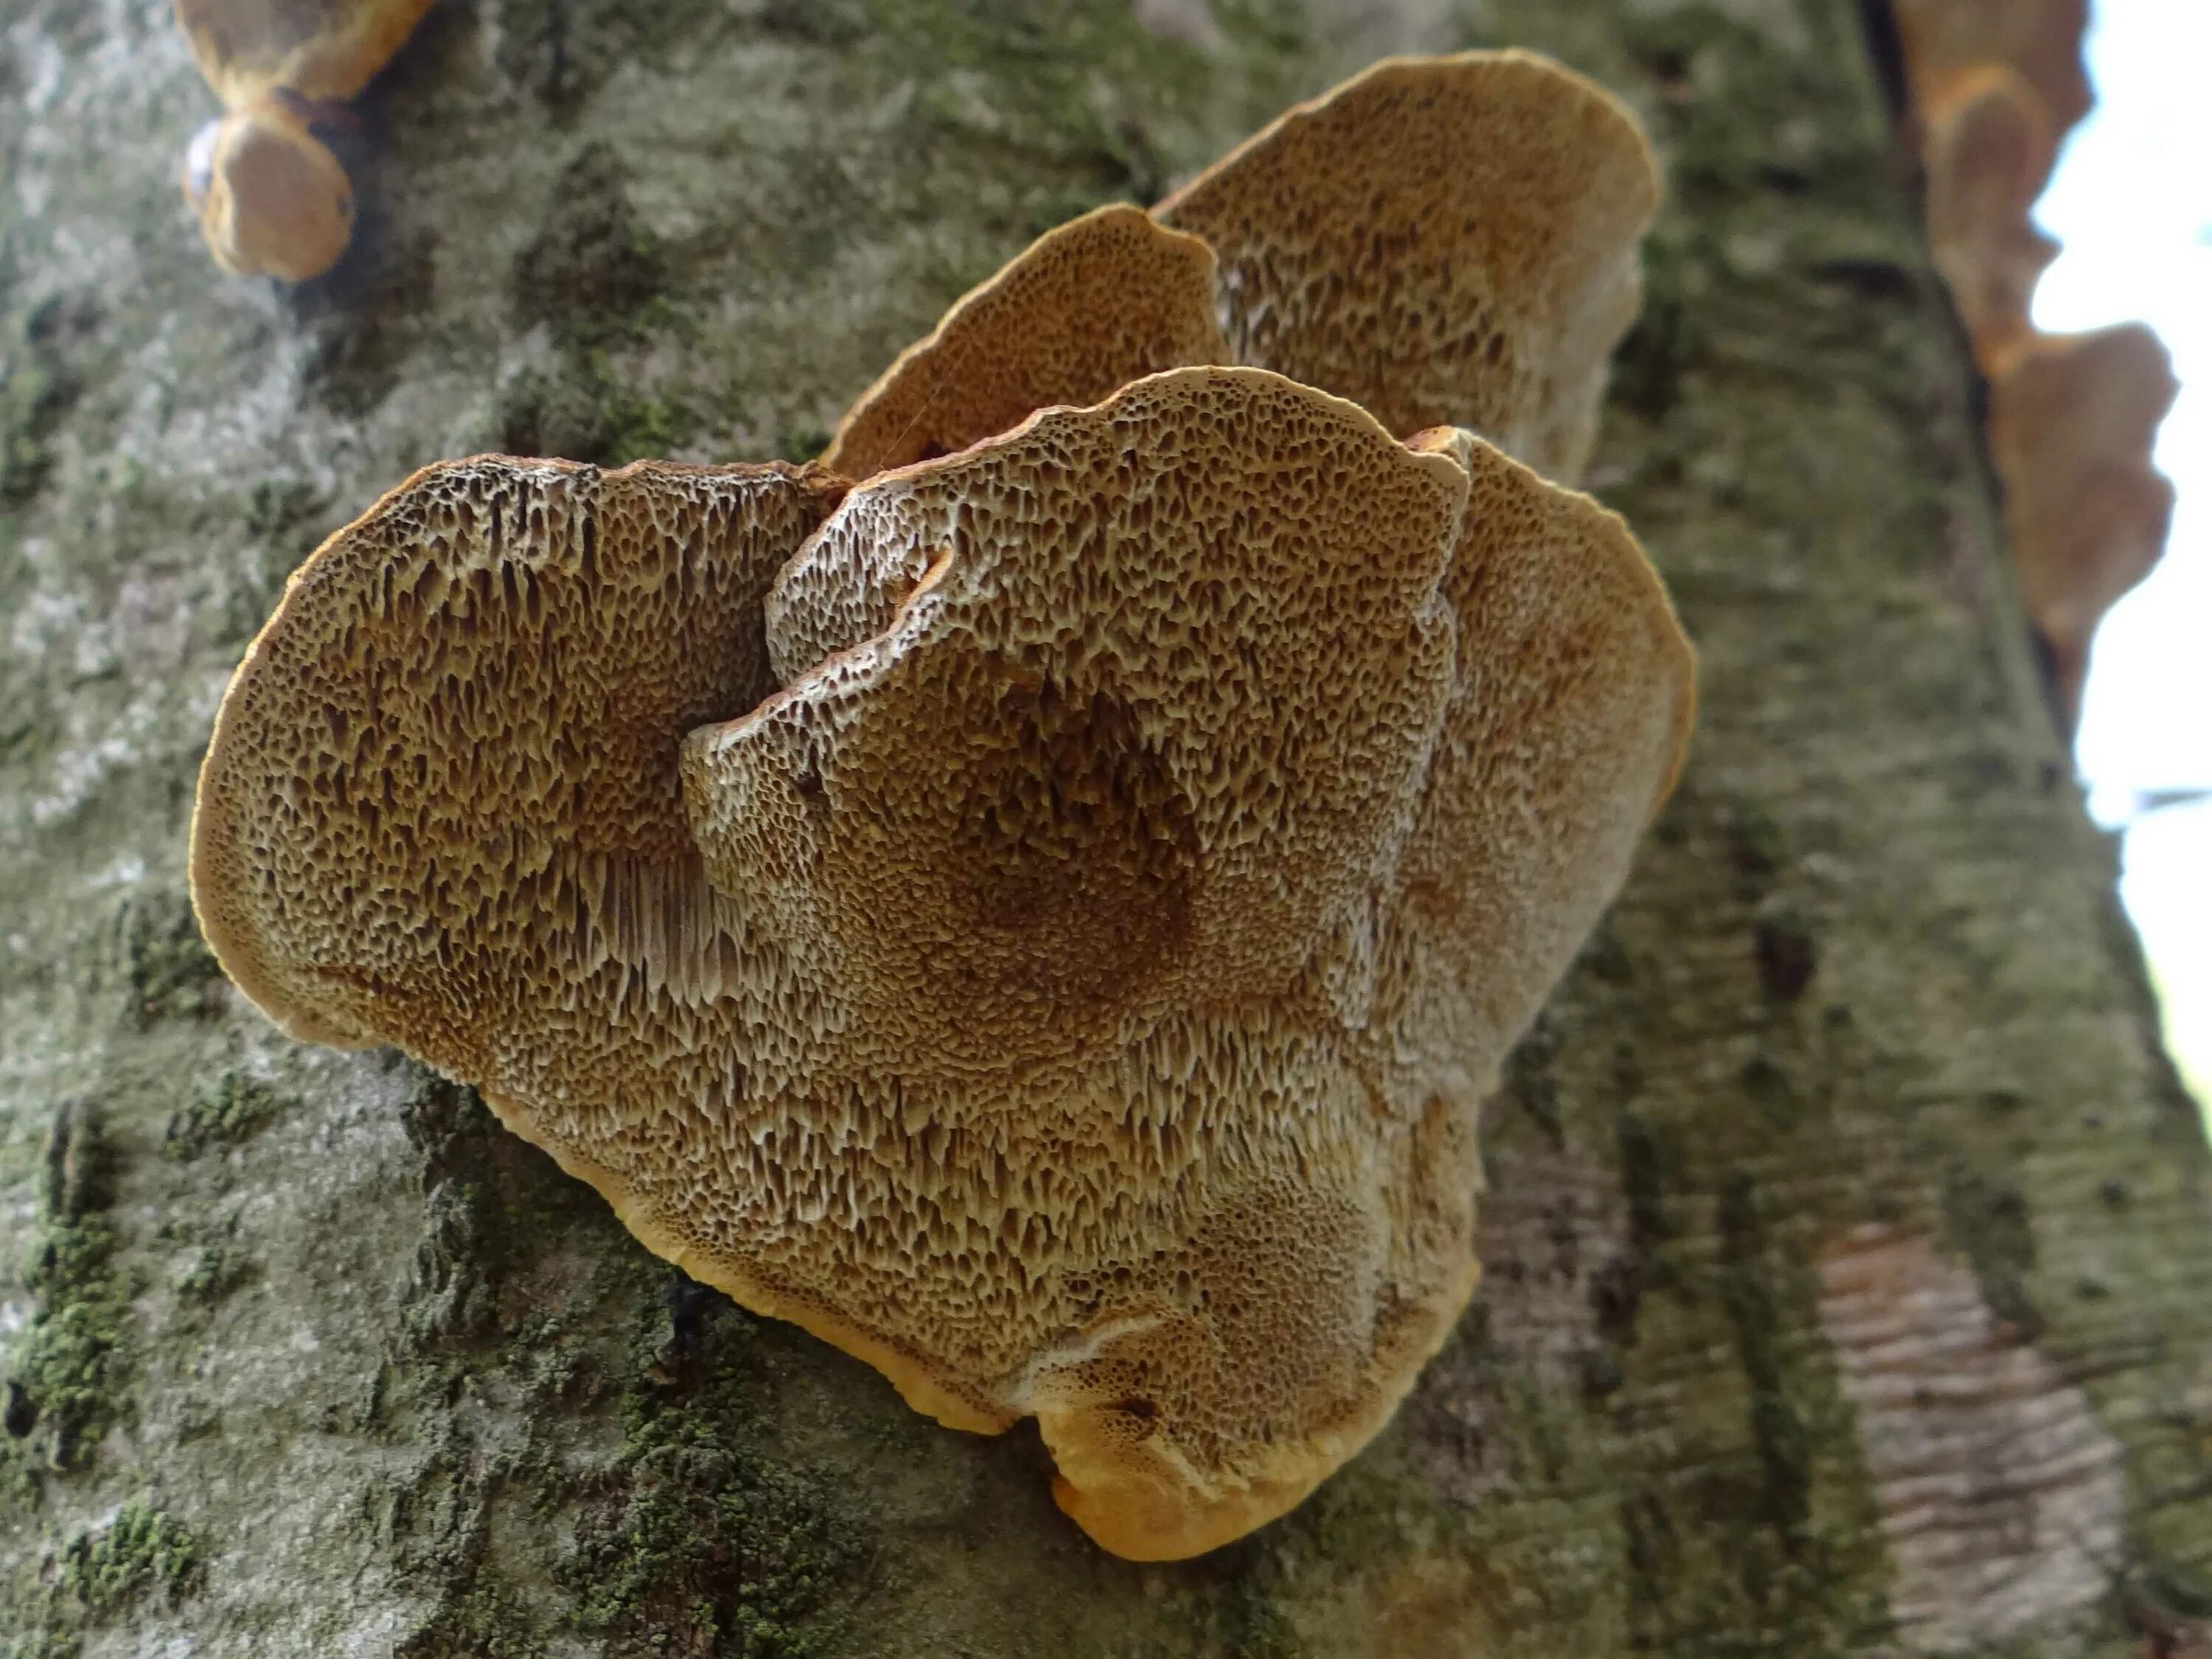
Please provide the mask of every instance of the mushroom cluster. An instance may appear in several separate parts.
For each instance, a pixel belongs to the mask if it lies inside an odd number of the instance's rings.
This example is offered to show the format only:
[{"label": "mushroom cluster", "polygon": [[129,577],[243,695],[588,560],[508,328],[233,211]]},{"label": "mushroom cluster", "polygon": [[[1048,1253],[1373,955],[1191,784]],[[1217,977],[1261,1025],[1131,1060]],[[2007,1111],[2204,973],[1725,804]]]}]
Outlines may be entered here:
[{"label": "mushroom cluster", "polygon": [[2093,102],[2081,55],[2087,0],[1898,0],[1895,11],[1926,177],[1927,215],[1934,253],[1988,386],[1989,453],[2004,492],[2004,521],[2023,603],[2048,659],[2051,696],[2066,726],[2076,720],[2092,637],[2106,611],[2151,570],[2163,552],[2174,502],[2173,487],[2152,465],[2154,433],[2179,390],[2163,345],[2140,323],[2054,337],[2033,329],[2029,307],[2036,282],[2059,249],[2030,218],[2066,135]]},{"label": "mushroom cluster", "polygon": [[343,105],[361,91],[404,42],[435,0],[174,0],[175,15],[204,77],[225,106],[226,114],[205,125],[191,139],[183,163],[181,185],[212,256],[225,271],[300,282],[321,275],[337,261],[349,241],[354,219],[353,191],[344,168],[319,133],[343,118]]},{"label": "mushroom cluster", "polygon": [[1157,209],[1105,208],[1049,234],[961,302],[854,406],[821,465],[590,466],[489,456],[428,467],[329,540],[298,572],[230,684],[199,782],[191,866],[201,926],[235,983],[294,1036],[347,1047],[392,1042],[477,1087],[504,1121],[599,1188],[649,1247],[755,1310],[795,1322],[881,1370],[917,1410],[983,1433],[1038,1418],[1063,1509],[1117,1554],[1170,1559],[1218,1547],[1288,1510],[1382,1427],[1473,1291],[1478,1112],[1505,1055],[1611,897],[1680,763],[1692,712],[1692,658],[1656,573],[1616,515],[1539,473],[1582,465],[1611,348],[1632,314],[1656,175],[1634,121],[1610,96],[1539,58],[1484,53],[1386,63],[1281,120]]}]

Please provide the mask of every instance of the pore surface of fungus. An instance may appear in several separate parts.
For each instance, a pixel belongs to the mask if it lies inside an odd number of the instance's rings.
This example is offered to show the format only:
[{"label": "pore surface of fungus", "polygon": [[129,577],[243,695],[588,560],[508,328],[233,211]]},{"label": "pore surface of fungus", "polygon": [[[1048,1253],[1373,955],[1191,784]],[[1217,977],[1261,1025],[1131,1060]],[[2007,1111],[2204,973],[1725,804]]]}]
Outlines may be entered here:
[{"label": "pore surface of fungus", "polygon": [[882,1369],[919,1409],[982,1431],[1038,1417],[1069,1513],[1120,1554],[1172,1559],[1224,1543],[1287,1509],[1381,1426],[1471,1291],[1477,1111],[1504,1055],[1624,875],[1637,835],[1678,764],[1692,698],[1690,655],[1656,577],[1618,519],[1462,432],[1398,441],[1353,404],[1260,370],[1197,367],[1142,379],[1095,407],[1046,410],[1009,433],[856,487],[782,468],[590,470],[489,458],[422,472],[311,558],[233,682],[201,781],[191,868],[203,924],[233,978],[293,1033],[330,1042],[394,1042],[478,1087],[507,1122],[599,1187],[649,1245],[756,1310],[796,1321]]},{"label": "pore surface of fungus", "polygon": [[952,452],[1013,427],[1036,409],[1093,404],[1142,375],[1181,366],[1226,362],[1225,348],[1213,313],[1214,258],[1203,241],[1160,227],[1138,208],[1115,204],[1095,210],[1049,232],[955,305],[928,337],[907,349],[847,414],[822,462],[833,471],[856,478]]},{"label": "pore surface of fungus", "polygon": [[232,978],[291,1035],[343,1047],[394,1042],[472,1079],[501,1077],[513,1060],[533,1054],[548,1088],[576,1091],[618,1112],[629,1058],[592,1067],[617,1037],[692,1018],[732,952],[680,812],[674,734],[750,708],[771,687],[758,617],[766,585],[835,501],[836,486],[785,467],[687,468],[642,462],[620,471],[494,457],[428,468],[335,537],[299,572],[234,680],[204,764],[193,830],[192,883],[202,926]]},{"label": "pore surface of fungus", "polygon": [[1156,208],[1162,222],[1203,238],[1219,258],[1218,299],[1235,362],[1276,371],[1360,403],[1398,437],[1447,424],[1474,430],[1548,477],[1573,481],[1587,462],[1609,355],[1633,318],[1640,296],[1638,243],[1659,200],[1656,167],[1632,116],[1604,90],[1538,56],[1510,51],[1382,62],[1315,102],[1296,107]]}]

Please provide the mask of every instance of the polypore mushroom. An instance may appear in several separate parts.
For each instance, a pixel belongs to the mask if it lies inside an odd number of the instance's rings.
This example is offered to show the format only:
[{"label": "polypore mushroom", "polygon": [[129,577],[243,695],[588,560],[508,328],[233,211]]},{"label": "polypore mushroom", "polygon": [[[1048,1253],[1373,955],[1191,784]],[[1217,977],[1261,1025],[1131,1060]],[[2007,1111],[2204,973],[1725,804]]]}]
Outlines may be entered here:
[{"label": "polypore mushroom", "polygon": [[2152,465],[2154,434],[2179,391],[2165,348],[2148,327],[2133,323],[2075,335],[2034,337],[1995,368],[1990,383],[1989,435],[1992,461],[2004,489],[2004,518],[2026,610],[2051,648],[2056,699],[2069,726],[2076,715],[2092,635],[2106,610],[2151,571],[2163,550],[2174,504],[2173,487]]},{"label": "polypore mushroom", "polygon": [[226,105],[227,113],[195,135],[183,165],[183,189],[213,256],[225,270],[301,282],[328,270],[348,245],[353,221],[353,191],[341,163],[311,129],[360,92],[410,35],[434,0],[175,0],[175,15],[206,80]]},{"label": "polypore mushroom", "polygon": [[2030,334],[2029,305],[2034,285],[2057,251],[2056,243],[2036,228],[2030,215],[2052,167],[2057,141],[2049,118],[2027,84],[2011,70],[1991,64],[1959,79],[1923,119],[1928,220],[1936,264],[1951,293],[1979,361],[1987,368]]},{"label": "polypore mushroom", "polygon": [[1107,1548],[1154,1559],[1210,1549],[1283,1512],[1376,1431],[1474,1286],[1475,1115],[1506,1051],[1623,877],[1638,831],[1678,765],[1691,703],[1691,657],[1656,576],[1618,519],[1461,432],[1398,441],[1357,406],[1260,370],[1200,367],[1170,372],[853,489],[789,469],[592,469],[489,458],[428,469],[323,546],[296,576],[228,691],[203,773],[192,836],[195,902],[225,968],[288,1030],[328,1042],[393,1042],[479,1088],[504,1121],[598,1187],[648,1245],[756,1310],[793,1320],[878,1367],[919,1410],[983,1432],[1038,1417],[1066,1510]]},{"label": "polypore mushroom", "polygon": [[848,412],[822,462],[834,471],[855,478],[954,451],[1010,428],[1034,410],[1054,404],[1092,404],[1136,378],[1175,367],[1226,362],[1226,350],[1212,310],[1213,254],[1199,239],[1165,229],[1133,206],[1099,208],[1046,234],[992,277],[958,301],[929,336],[907,349]]},{"label": "polypore mushroom", "polygon": [[2178,391],[2164,348],[2137,324],[2072,336],[2041,336],[2027,321],[2032,288],[2057,249],[2029,218],[2063,134],[2091,106],[2081,56],[2086,0],[1897,0],[1895,12],[1927,164],[1929,216],[1935,253],[1988,381],[1990,454],[2004,490],[2004,520],[2025,607],[2047,650],[2050,688],[2063,725],[2076,719],[2091,639],[2100,618],[2161,556],[2173,507],[2173,488],[2153,466],[2154,432]]},{"label": "polypore mushroom", "polygon": [[1474,429],[1550,477],[1574,480],[1588,460],[1608,358],[1640,301],[1638,245],[1659,200],[1656,167],[1634,118],[1611,94],[1544,58],[1510,51],[1382,62],[1316,101],[1296,107],[1157,207],[1161,222],[1204,238],[1220,258],[1218,298],[1233,357],[1354,399],[1401,437],[1444,424]]},{"label": "polypore mushroom", "polygon": [[283,89],[313,101],[345,101],[357,95],[410,36],[436,0],[174,0],[175,17],[206,80],[228,109],[245,108],[273,90]]},{"label": "polypore mushroom", "polygon": [[349,241],[354,216],[353,190],[341,163],[310,130],[297,105],[273,94],[208,125],[195,137],[184,162],[183,186],[210,252],[222,269],[237,275],[269,275],[295,283],[318,276],[335,264]]},{"label": "polypore mushroom", "polygon": [[641,462],[613,474],[568,463],[491,457],[427,468],[333,537],[301,568],[232,681],[203,769],[192,832],[192,885],[201,926],[232,979],[291,1036],[345,1048],[396,1042],[469,1078],[502,1078],[512,1065],[538,1068],[539,1089],[577,1090],[596,1111],[618,1111],[635,1054],[592,1056],[589,1044],[690,1021],[745,954],[719,929],[729,909],[704,886],[678,792],[675,738],[697,724],[744,712],[772,689],[758,618],[768,581],[833,506],[842,486],[784,466],[698,468]]},{"label": "polypore mushroom", "polygon": [[1990,64],[2008,67],[2027,85],[2057,134],[2068,131],[2087,113],[2094,100],[2080,50],[2087,20],[2087,0],[1893,0],[1893,8],[1914,105],[1923,115],[1949,102],[1956,82]]}]

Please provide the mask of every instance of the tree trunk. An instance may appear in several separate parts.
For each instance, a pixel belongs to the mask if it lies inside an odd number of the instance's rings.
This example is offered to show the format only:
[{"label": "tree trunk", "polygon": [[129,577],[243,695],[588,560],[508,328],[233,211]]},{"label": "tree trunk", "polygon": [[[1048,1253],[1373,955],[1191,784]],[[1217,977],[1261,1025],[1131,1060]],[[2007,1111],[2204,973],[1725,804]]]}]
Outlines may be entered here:
[{"label": "tree trunk", "polygon": [[[1993,532],[1970,371],[1929,270],[1857,9],[1848,0],[447,0],[362,106],[362,224],[337,274],[294,291],[214,271],[174,198],[173,158],[211,105],[161,0],[11,0],[0,34],[0,1628],[21,1655],[1401,1656],[2179,1654],[2212,1591],[2212,1237],[2200,1121],[2158,1050],[2142,974],[2042,702]],[[1142,1567],[1103,1556],[1053,1509],[1034,1432],[984,1440],[935,1427],[859,1362],[688,1284],[462,1091],[390,1053],[349,1055],[286,1042],[220,980],[189,919],[182,860],[193,775],[224,680],[289,572],[320,538],[425,461],[478,451],[728,460],[811,454],[844,403],[960,291],[1043,228],[1106,199],[1147,200],[1277,110],[1386,50],[1513,43],[1550,52],[1623,93],[1652,126],[1671,179],[1593,482],[1654,551],[1703,654],[1703,720],[1692,766],[1624,897],[1516,1058],[1487,1120],[1483,1291],[1389,1431],[1289,1518],[1200,1561]]]}]

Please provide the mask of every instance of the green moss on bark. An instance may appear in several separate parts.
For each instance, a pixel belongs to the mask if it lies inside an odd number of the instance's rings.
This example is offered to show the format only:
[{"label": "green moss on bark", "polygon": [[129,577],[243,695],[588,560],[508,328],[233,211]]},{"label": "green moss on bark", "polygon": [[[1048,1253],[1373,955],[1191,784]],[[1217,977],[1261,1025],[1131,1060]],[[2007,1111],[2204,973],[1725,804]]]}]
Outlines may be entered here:
[{"label": "green moss on bark", "polygon": [[204,1567],[201,1547],[193,1532],[181,1522],[143,1499],[127,1501],[106,1523],[73,1534],[40,1572],[0,1589],[0,1615],[4,1615],[9,1659],[76,1659],[87,1635],[122,1624],[145,1603],[167,1607],[199,1589]]},{"label": "green moss on bark", "polygon": [[35,496],[46,483],[51,464],[50,439],[76,398],[82,386],[70,367],[64,344],[71,327],[69,309],[60,300],[50,300],[9,322],[0,334],[0,507],[20,506]]},{"label": "green moss on bark", "polygon": [[[458,1442],[424,1465],[395,1501],[386,1524],[415,1583],[431,1588],[434,1601],[404,1647],[410,1659],[530,1653],[584,1638],[611,1656],[682,1653],[764,1659],[812,1659],[836,1652],[874,1560],[862,1510],[850,1493],[777,1443],[772,1392],[763,1386],[758,1321],[649,1256],[614,1224],[598,1199],[497,1126],[472,1092],[416,1069],[404,1117],[425,1166],[424,1224],[400,1310],[409,1344],[373,1408],[385,1433],[442,1413],[441,1401],[482,1389],[519,1392],[556,1419],[606,1425],[617,1439],[611,1457],[578,1457],[556,1433],[496,1448]],[[581,1234],[598,1259],[577,1329],[543,1307],[551,1258],[574,1249]],[[523,1601],[504,1583],[501,1540],[520,1534],[538,1540],[550,1559],[550,1595]]]},{"label": "green moss on bark", "polygon": [[173,1160],[189,1161],[212,1150],[244,1144],[298,1103],[271,1085],[234,1069],[227,1069],[201,1088],[183,1109],[171,1117],[163,1134],[163,1154]]},{"label": "green moss on bark", "polygon": [[665,1316],[650,1319],[637,1345],[622,1406],[626,1436],[619,1461],[583,1498],[574,1554],[560,1568],[559,1581],[573,1599],[569,1618],[579,1630],[606,1638],[610,1654],[647,1656],[676,1643],[684,1651],[732,1659],[812,1659],[847,1650],[851,1600],[871,1560],[860,1510],[821,1476],[778,1453],[745,1359],[755,1322],[717,1294],[671,1273]]},{"label": "green moss on bark", "polygon": [[221,968],[204,943],[186,898],[180,891],[152,890],[126,898],[115,912],[113,957],[127,1017],[143,1029],[166,1019],[206,1017],[215,1012],[215,999],[223,981]]},{"label": "green moss on bark", "polygon": [[34,1304],[6,1380],[0,1456],[34,1480],[49,1472],[80,1469],[90,1462],[101,1437],[129,1410],[131,1285],[116,1260],[118,1239],[112,1218],[104,1212],[112,1196],[112,1155],[95,1112],[76,1101],[57,1109],[49,1136],[41,1199],[42,1222],[19,1272]]},{"label": "green moss on bark", "polygon": [[204,1566],[200,1545],[191,1529],[178,1520],[141,1500],[126,1503],[106,1528],[74,1537],[62,1553],[60,1589],[94,1620],[108,1621],[149,1593],[172,1599],[191,1592],[199,1583]]}]

